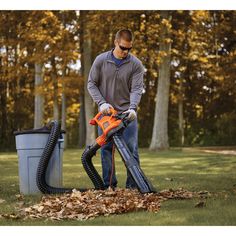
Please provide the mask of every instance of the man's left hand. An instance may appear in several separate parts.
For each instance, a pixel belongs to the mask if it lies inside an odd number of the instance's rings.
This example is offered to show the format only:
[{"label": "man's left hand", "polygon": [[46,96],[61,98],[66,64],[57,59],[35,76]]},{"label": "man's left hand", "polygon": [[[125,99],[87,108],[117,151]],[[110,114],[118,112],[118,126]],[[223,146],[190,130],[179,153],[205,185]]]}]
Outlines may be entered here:
[{"label": "man's left hand", "polygon": [[136,119],[137,117],[136,111],[132,109],[130,109],[126,111],[121,114],[127,114],[128,113],[129,114],[127,118],[129,121],[132,121]]}]

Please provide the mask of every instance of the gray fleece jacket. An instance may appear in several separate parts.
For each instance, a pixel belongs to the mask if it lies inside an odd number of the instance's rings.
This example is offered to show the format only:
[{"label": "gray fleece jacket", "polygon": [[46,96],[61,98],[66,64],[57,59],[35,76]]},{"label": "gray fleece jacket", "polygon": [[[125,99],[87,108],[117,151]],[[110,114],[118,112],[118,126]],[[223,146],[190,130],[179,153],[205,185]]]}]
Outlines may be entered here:
[{"label": "gray fleece jacket", "polygon": [[120,113],[129,109],[137,110],[137,107],[140,101],[143,89],[143,80],[144,68],[140,60],[130,53],[118,68],[112,58],[112,51],[108,51],[101,54],[97,56],[90,70],[87,87],[90,94],[93,99],[99,106],[105,103],[109,103]]}]

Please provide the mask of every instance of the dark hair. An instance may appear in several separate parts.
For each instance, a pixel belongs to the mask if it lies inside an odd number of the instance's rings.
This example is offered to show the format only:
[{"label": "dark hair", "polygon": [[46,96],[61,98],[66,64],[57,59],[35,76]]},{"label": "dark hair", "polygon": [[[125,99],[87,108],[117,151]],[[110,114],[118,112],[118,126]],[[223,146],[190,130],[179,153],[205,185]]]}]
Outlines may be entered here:
[{"label": "dark hair", "polygon": [[127,29],[124,29],[120,30],[116,33],[115,38],[117,40],[121,39],[121,38],[125,40],[126,41],[131,42],[133,40],[133,36],[131,31]]}]

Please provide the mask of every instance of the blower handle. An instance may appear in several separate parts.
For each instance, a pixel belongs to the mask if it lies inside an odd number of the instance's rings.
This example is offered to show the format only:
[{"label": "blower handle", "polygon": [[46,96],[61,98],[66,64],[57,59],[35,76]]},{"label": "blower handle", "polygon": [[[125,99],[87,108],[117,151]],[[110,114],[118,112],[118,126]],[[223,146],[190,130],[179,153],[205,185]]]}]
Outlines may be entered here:
[{"label": "blower handle", "polygon": [[[92,119],[91,119],[89,123],[92,125],[100,124],[99,123],[99,121],[102,116],[103,116],[105,115],[101,112],[100,112]],[[110,116],[110,119],[115,116],[116,116],[117,112],[114,108],[110,108],[110,114],[105,116]]]}]

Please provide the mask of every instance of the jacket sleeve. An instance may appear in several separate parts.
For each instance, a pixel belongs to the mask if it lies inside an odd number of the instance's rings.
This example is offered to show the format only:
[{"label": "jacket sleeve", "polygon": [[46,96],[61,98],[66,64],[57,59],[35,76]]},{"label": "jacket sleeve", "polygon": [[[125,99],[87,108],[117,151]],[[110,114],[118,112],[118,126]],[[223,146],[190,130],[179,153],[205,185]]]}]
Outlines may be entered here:
[{"label": "jacket sleeve", "polygon": [[135,67],[131,80],[131,84],[130,99],[130,105],[129,109],[132,109],[137,110],[138,105],[141,99],[142,94],[143,90],[143,82],[144,68],[141,62],[139,62]]},{"label": "jacket sleeve", "polygon": [[99,106],[104,103],[106,103],[106,101],[101,94],[99,88],[98,88],[100,80],[101,69],[102,59],[98,57],[96,57],[95,61],[94,61],[89,73],[88,81],[87,86],[88,91],[92,98],[94,102],[96,102],[98,105]]}]

